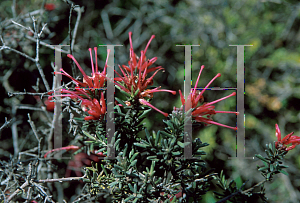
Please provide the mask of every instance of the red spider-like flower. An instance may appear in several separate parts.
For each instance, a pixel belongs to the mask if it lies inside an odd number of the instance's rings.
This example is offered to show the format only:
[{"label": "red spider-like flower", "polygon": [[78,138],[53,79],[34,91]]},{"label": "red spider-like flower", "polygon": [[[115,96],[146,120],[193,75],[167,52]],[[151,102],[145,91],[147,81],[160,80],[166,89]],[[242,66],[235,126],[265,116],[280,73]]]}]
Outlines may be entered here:
[{"label": "red spider-like flower", "polygon": [[[220,72],[211,80],[201,92],[197,90],[196,91],[197,87],[200,77],[201,73],[204,68],[204,65],[202,65],[196,82],[195,86],[191,91],[188,98],[191,102],[192,106],[191,108],[195,108],[192,113],[193,118],[198,122],[202,122],[208,124],[213,124],[232,129],[237,130],[237,127],[232,127],[222,124],[216,122],[211,119],[212,116],[218,113],[233,113],[237,115],[239,114],[239,112],[223,111],[215,111],[215,106],[211,105],[221,101],[226,99],[232,96],[234,96],[237,94],[234,92],[227,96],[217,100],[207,103],[201,104],[203,105],[198,106],[198,104],[203,102],[204,98],[203,99],[203,94],[205,91],[209,86],[216,78],[221,76]],[[180,95],[182,104],[183,106],[185,104],[185,100],[180,90],[179,91]]]},{"label": "red spider-like flower", "polygon": [[[175,95],[177,91],[173,91],[164,89],[160,89],[160,86],[154,89],[147,89],[147,86],[153,84],[153,78],[157,73],[159,71],[164,69],[160,67],[156,67],[148,68],[157,60],[157,56],[149,60],[146,59],[146,52],[152,40],[154,39],[155,35],[152,35],[145,49],[141,53],[140,59],[134,52],[132,42],[132,37],[131,39],[132,32],[129,32],[130,50],[130,56],[129,67],[125,65],[119,67],[123,75],[122,77],[117,71],[116,73],[119,77],[115,77],[115,83],[120,90],[125,92],[128,96],[133,97],[138,99],[141,104],[149,106],[159,112],[168,117],[168,114],[161,111],[149,103],[145,98],[152,98],[154,92],[169,92]],[[154,71],[155,71],[151,77],[146,78],[147,74]],[[130,101],[125,103],[130,106]]]},{"label": "red spider-like flower", "polygon": [[[300,137],[298,136],[291,136],[295,133],[293,132],[287,135],[282,139],[281,138],[281,133],[279,128],[277,124],[275,124],[276,132],[276,134],[275,132],[278,141],[275,142],[275,147],[278,149],[283,149],[287,151],[294,149],[296,146],[300,144]],[[287,147],[288,144],[292,144],[291,146]]]},{"label": "red spider-like flower", "polygon": [[81,67],[73,55],[69,54],[67,56],[73,60],[82,74],[83,76],[83,82],[81,82],[75,79],[62,69],[61,68],[61,72],[54,72],[57,74],[61,74],[66,76],[70,78],[76,85],[75,91],[73,91],[77,94],[81,94],[82,93],[77,90],[81,90],[88,94],[93,98],[97,96],[95,92],[99,92],[95,90],[99,90],[103,89],[105,81],[106,81],[106,73],[107,63],[110,51],[109,49],[108,52],[107,57],[103,72],[101,74],[98,70],[97,53],[97,47],[94,47],[95,55],[96,69],[94,68],[94,64],[92,54],[92,50],[90,47],[89,49],[91,61],[92,71],[92,77],[86,75],[86,74]]},{"label": "red spider-like flower", "polygon": [[[75,79],[62,69],[61,68],[61,72],[55,72],[56,74],[60,74],[64,75],[68,77],[76,84],[75,88],[71,90],[63,89],[61,91],[62,95],[56,95],[54,96],[69,97],[76,100],[79,99],[82,101],[81,105],[83,110],[89,112],[87,113],[91,115],[84,118],[86,120],[102,120],[106,112],[106,106],[103,91],[97,91],[103,89],[106,78],[106,73],[107,63],[110,51],[108,50],[107,58],[103,72],[101,74],[98,70],[97,55],[97,49],[98,48],[94,47],[95,54],[96,68],[95,70],[92,54],[92,50],[90,47],[89,49],[91,60],[92,72],[91,77],[86,75],[86,74],[81,67],[77,61],[71,54],[66,55],[73,60],[79,69],[83,76],[83,81],[81,82]],[[50,100],[54,95],[49,97]]]},{"label": "red spider-like flower", "polygon": [[[81,89],[76,90],[78,91],[62,90],[63,93],[69,93],[67,94],[59,95],[55,95],[48,97],[51,98],[57,96],[69,97],[73,99],[76,98],[81,100],[82,101],[81,106],[84,111],[87,111],[88,114],[90,114],[90,116],[87,116],[83,119],[88,120],[101,120],[103,119],[106,112],[106,106],[104,96],[102,91],[101,94],[100,102],[95,98],[93,99]],[[87,99],[86,99],[81,96],[78,95],[78,93],[84,94]]]}]

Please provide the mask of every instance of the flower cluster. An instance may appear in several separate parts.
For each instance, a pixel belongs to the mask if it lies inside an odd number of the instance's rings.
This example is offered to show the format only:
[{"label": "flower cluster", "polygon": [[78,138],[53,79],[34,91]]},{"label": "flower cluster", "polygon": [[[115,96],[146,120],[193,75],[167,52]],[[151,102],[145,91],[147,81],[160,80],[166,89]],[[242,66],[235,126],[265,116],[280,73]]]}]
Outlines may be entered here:
[{"label": "flower cluster", "polygon": [[[215,111],[215,106],[211,105],[226,99],[232,96],[234,96],[237,94],[234,92],[227,96],[217,100],[208,103],[204,103],[201,105],[204,99],[203,94],[205,91],[216,78],[221,76],[220,72],[211,80],[201,92],[197,90],[197,86],[200,78],[201,73],[204,68],[204,65],[202,65],[196,82],[194,87],[189,95],[188,99],[191,102],[192,106],[191,108],[195,108],[194,109],[192,113],[193,118],[198,122],[202,122],[208,124],[213,124],[232,129],[237,130],[237,127],[232,127],[222,124],[216,122],[212,120],[212,116],[218,113],[233,113],[237,115],[239,114],[239,112],[223,111]],[[182,104],[183,106],[185,104],[185,100],[180,90],[179,91],[180,95]],[[183,107],[182,105],[181,109],[182,111]]]},{"label": "flower cluster", "polygon": [[[275,124],[276,132],[277,141],[275,143],[275,147],[278,149],[282,149],[288,151],[293,149],[298,145],[300,144],[300,137],[298,136],[291,136],[295,133],[293,132],[292,132],[284,137],[285,138],[281,139],[281,133],[279,128],[277,124]],[[288,147],[286,146],[290,144],[292,144],[292,145]]]},{"label": "flower cluster", "polygon": [[[164,89],[160,89],[160,86],[153,89],[147,89],[148,85],[153,85],[153,78],[157,73],[159,71],[164,69],[160,67],[156,67],[148,68],[157,60],[157,56],[149,60],[146,59],[146,53],[149,46],[151,42],[155,37],[153,34],[147,44],[146,48],[143,51],[142,49],[140,58],[134,53],[132,41],[132,32],[129,32],[130,50],[130,59],[128,63],[129,66],[123,65],[119,67],[123,75],[122,77],[116,70],[116,74],[120,77],[115,77],[115,83],[116,87],[122,91],[132,100],[138,99],[141,104],[146,105],[152,108],[166,116],[169,114],[163,112],[152,105],[146,100],[152,99],[154,92],[169,92],[175,95],[177,91],[173,91]],[[147,74],[154,71],[155,71],[151,77],[147,78]],[[126,105],[130,106],[132,105],[130,101],[125,101]]]},{"label": "flower cluster", "polygon": [[[128,106],[131,106],[133,102],[139,102],[140,104],[149,106],[167,117],[168,113],[163,112],[151,104],[150,101],[153,97],[153,92],[169,92],[175,95],[176,91],[164,89],[160,89],[160,86],[153,89],[147,89],[149,85],[153,85],[153,79],[157,72],[164,69],[161,66],[149,68],[157,60],[157,56],[149,60],[146,57],[146,52],[151,42],[155,37],[153,34],[147,44],[145,49],[141,51],[141,56],[139,57],[134,53],[132,39],[132,32],[129,32],[130,52],[130,59],[127,66],[125,65],[119,66],[123,76],[121,76],[116,70],[115,72],[119,77],[114,78],[114,83],[118,89],[119,89],[126,95],[128,100],[124,103]],[[103,72],[98,72],[97,53],[97,47],[94,48],[95,54],[95,68],[94,65],[91,47],[89,50],[91,59],[92,73],[91,77],[87,76],[79,64],[73,56],[69,54],[68,55],[75,63],[83,76],[83,80],[82,82],[74,78],[62,69],[59,73],[68,77],[75,83],[76,87],[72,90],[64,89],[60,91],[64,94],[58,96],[69,97],[76,100],[79,99],[82,101],[82,109],[88,112],[90,116],[86,116],[84,120],[99,120],[103,119],[106,112],[106,106],[103,91],[104,86],[107,79],[106,75],[107,63],[110,50],[108,50],[107,58]],[[207,124],[213,124],[237,130],[237,127],[232,127],[212,121],[212,116],[218,113],[233,113],[238,114],[238,112],[222,111],[215,111],[215,107],[211,105],[235,95],[237,94],[235,92],[227,96],[212,102],[200,104],[204,101],[203,93],[216,78],[221,76],[220,72],[211,80],[201,92],[196,89],[204,66],[201,67],[195,86],[191,92],[188,99],[191,100],[193,110],[192,115],[197,122],[203,122]],[[179,91],[181,100],[183,105],[185,104],[185,100],[180,90]],[[147,74],[154,71],[151,77],[147,77]]]},{"label": "flower cluster", "polygon": [[[76,85],[75,89],[70,90],[64,89],[61,90],[61,93],[66,93],[61,95],[56,95],[54,96],[69,97],[76,100],[79,99],[82,101],[81,105],[82,109],[90,115],[83,118],[86,120],[102,120],[106,112],[106,105],[104,97],[103,90],[106,79],[106,74],[107,63],[110,51],[109,49],[108,52],[106,61],[103,72],[101,74],[98,70],[97,53],[97,49],[98,48],[94,47],[95,55],[95,63],[96,68],[95,69],[92,54],[92,50],[90,47],[89,49],[91,60],[92,72],[92,76],[87,76],[77,61],[71,54],[66,55],[73,60],[82,74],[83,76],[83,81],[81,82],[75,79],[62,69],[61,68],[61,72],[54,72],[57,74],[61,74],[66,76],[70,78]],[[54,95],[50,97],[51,99]]]}]

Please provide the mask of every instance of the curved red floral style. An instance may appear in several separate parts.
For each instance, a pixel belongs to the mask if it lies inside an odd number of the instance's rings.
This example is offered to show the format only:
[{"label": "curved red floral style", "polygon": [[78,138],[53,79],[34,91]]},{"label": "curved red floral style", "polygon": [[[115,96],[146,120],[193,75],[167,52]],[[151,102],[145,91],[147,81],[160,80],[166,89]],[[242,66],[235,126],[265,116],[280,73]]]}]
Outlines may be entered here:
[{"label": "curved red floral style", "polygon": [[[98,70],[97,53],[97,47],[94,47],[95,57],[95,67],[94,64],[92,54],[92,50],[90,47],[89,49],[91,61],[92,71],[91,77],[86,74],[83,70],[80,65],[74,57],[74,56],[70,54],[66,55],[73,60],[83,76],[83,81],[81,82],[75,79],[62,69],[61,68],[61,72],[55,72],[55,74],[61,74],[66,76],[70,78],[76,85],[75,92],[80,95],[82,94],[82,91],[86,93],[91,97],[94,98],[101,95],[97,95],[97,93],[100,94],[100,92],[96,90],[103,90],[106,79],[106,72],[108,59],[110,52],[110,50],[108,50],[106,61],[104,68],[104,69],[101,74]],[[62,89],[62,93],[64,93],[63,91]]]},{"label": "curved red floral style", "polygon": [[[63,93],[69,93],[67,94],[59,95],[55,95],[48,97],[51,98],[57,96],[69,97],[73,99],[76,98],[81,100],[82,101],[81,106],[84,111],[87,111],[88,114],[90,114],[90,116],[87,116],[83,119],[88,120],[101,120],[103,119],[105,114],[106,114],[106,106],[104,96],[102,91],[101,94],[100,102],[95,98],[93,99],[88,95],[84,92],[82,90],[78,89],[77,92],[68,90],[62,90]],[[78,93],[81,93],[87,97],[87,99],[83,98],[83,97],[78,95]]]},{"label": "curved red floral style", "polygon": [[[153,34],[147,44],[146,48],[141,52],[141,56],[140,58],[134,53],[132,41],[132,32],[129,32],[130,50],[130,56],[129,67],[125,65],[119,67],[123,75],[122,77],[116,70],[116,74],[120,77],[115,77],[115,84],[120,90],[125,92],[129,96],[131,96],[139,99],[139,102],[144,105],[146,105],[152,108],[166,116],[168,116],[168,114],[161,111],[149,103],[146,99],[151,99],[154,92],[169,92],[175,95],[177,91],[173,91],[164,89],[159,89],[162,87],[160,86],[153,89],[147,89],[148,85],[153,85],[153,78],[157,73],[159,71],[164,69],[160,67],[156,67],[148,68],[157,60],[157,56],[149,60],[146,59],[146,53],[149,46],[151,42],[155,37]],[[151,77],[147,78],[147,74],[154,71],[155,71]],[[125,103],[130,106],[130,101]]]},{"label": "curved red floral style", "polygon": [[[223,111],[215,111],[215,106],[211,105],[226,99],[232,96],[234,96],[237,94],[234,92],[227,96],[217,100],[207,103],[205,103],[199,106],[198,105],[202,103],[204,99],[203,94],[205,91],[209,86],[217,77],[221,77],[221,74],[219,73],[211,80],[201,92],[197,90],[196,91],[197,87],[200,77],[201,73],[204,68],[204,65],[202,65],[196,82],[195,86],[191,91],[188,98],[191,102],[192,106],[191,108],[195,108],[192,113],[193,118],[198,122],[202,122],[208,124],[213,124],[232,129],[237,130],[237,127],[233,127],[218,123],[212,120],[212,116],[218,113],[233,113],[237,115],[239,114],[239,112]],[[183,105],[185,104],[185,100],[180,90],[179,91],[182,104]]]},{"label": "curved red floral style", "polygon": [[[291,136],[295,133],[293,132],[287,135],[282,139],[281,138],[281,134],[280,130],[277,123],[276,125],[275,123],[276,133],[277,141],[275,143],[275,147],[278,149],[283,149],[287,151],[294,149],[296,146],[300,144],[300,137],[298,136]],[[288,147],[289,144],[293,144],[292,145]]]},{"label": "curved red floral style", "polygon": [[91,61],[92,71],[91,77],[86,74],[81,67],[77,61],[71,54],[66,55],[73,60],[83,76],[83,80],[82,82],[74,78],[62,69],[61,68],[61,72],[55,72],[55,74],[60,74],[64,75],[68,77],[75,83],[76,87],[71,89],[61,89],[61,95],[53,95],[48,98],[51,99],[56,96],[65,97],[69,97],[76,100],[79,99],[82,101],[81,106],[83,110],[88,112],[87,113],[91,116],[87,116],[83,119],[88,120],[102,120],[106,112],[106,106],[104,97],[103,92],[104,85],[106,81],[106,72],[108,59],[110,50],[108,50],[106,61],[104,68],[101,74],[98,70],[97,53],[97,47],[94,47],[95,57],[95,67],[94,64],[92,54],[92,50],[90,47],[89,49]]}]

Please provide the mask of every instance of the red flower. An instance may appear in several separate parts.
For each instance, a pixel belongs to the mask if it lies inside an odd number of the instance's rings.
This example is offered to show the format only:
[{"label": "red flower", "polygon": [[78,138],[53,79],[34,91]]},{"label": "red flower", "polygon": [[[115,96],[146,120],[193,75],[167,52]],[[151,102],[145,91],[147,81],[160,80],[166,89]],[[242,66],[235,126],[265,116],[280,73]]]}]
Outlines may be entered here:
[{"label": "red flower", "polygon": [[[236,130],[237,130],[237,127],[232,127],[222,124],[216,122],[211,119],[212,116],[218,113],[233,113],[237,115],[239,114],[239,112],[223,111],[215,111],[215,106],[211,105],[221,101],[226,99],[232,96],[234,96],[237,94],[234,92],[227,96],[217,100],[207,103],[201,104],[203,105],[198,106],[199,102],[200,104],[202,103],[204,99],[203,94],[205,91],[209,86],[216,78],[221,76],[220,72],[211,80],[201,92],[197,90],[196,91],[197,87],[200,77],[201,73],[204,68],[204,65],[202,65],[196,82],[195,86],[191,91],[189,95],[188,99],[191,100],[192,107],[190,108],[195,108],[192,113],[192,115],[196,121],[201,122],[203,122],[207,124],[212,124],[221,126]],[[180,95],[182,104],[183,106],[185,104],[185,100],[180,90],[179,91]]]},{"label": "red flower", "polygon": [[55,7],[55,4],[51,3],[46,3],[44,6],[45,10],[51,11],[55,9],[56,5]]},{"label": "red flower", "polygon": [[71,90],[62,89],[60,93],[66,93],[61,95],[54,95],[48,98],[50,99],[54,97],[54,96],[69,97],[73,99],[80,99],[82,102],[82,109],[87,112],[90,116],[87,116],[83,119],[88,120],[102,120],[106,112],[106,106],[103,91],[97,91],[103,89],[106,78],[106,73],[107,63],[110,51],[108,50],[107,58],[103,72],[101,74],[98,70],[97,55],[97,49],[98,48],[94,47],[95,55],[96,67],[95,69],[92,54],[92,50],[90,47],[89,49],[91,61],[92,71],[91,77],[86,75],[86,74],[73,56],[69,54],[67,56],[73,60],[79,69],[83,76],[83,81],[81,82],[75,79],[62,69],[61,68],[61,72],[54,72],[57,74],[61,74],[66,76],[70,78],[76,85],[75,89]]},{"label": "red flower", "polygon": [[[278,141],[275,142],[275,147],[278,149],[283,149],[287,151],[291,150],[295,148],[295,146],[300,144],[300,137],[298,136],[291,136],[295,133],[293,132],[287,135],[282,139],[281,138],[281,133],[279,128],[277,124],[275,124],[276,132],[276,136]],[[287,147],[288,144],[292,144],[291,146]]]},{"label": "red flower", "polygon": [[[77,91],[63,90],[60,91],[64,93],[70,93],[68,94],[59,95],[55,95],[48,97],[51,98],[56,96],[60,96],[74,98],[80,99],[82,101],[81,106],[84,111],[87,111],[88,114],[90,114],[90,116],[87,116],[83,119],[88,120],[101,120],[103,119],[106,112],[106,106],[104,96],[102,91],[101,94],[100,102],[95,98],[93,99],[88,95],[84,92],[82,90],[78,89]],[[78,93],[80,93],[84,94],[87,98],[88,99],[85,99],[81,96],[78,95]]]},{"label": "red flower", "polygon": [[[160,89],[160,86],[154,89],[147,89],[147,86],[153,84],[153,78],[157,73],[159,71],[164,69],[159,66],[159,67],[148,68],[157,60],[157,56],[149,60],[146,59],[146,52],[151,42],[156,36],[152,35],[145,49],[141,53],[140,59],[134,52],[132,42],[132,37],[131,39],[132,32],[129,32],[130,50],[130,56],[129,67],[125,65],[119,67],[123,75],[122,77],[117,71],[116,73],[119,77],[115,77],[115,83],[119,89],[125,92],[128,96],[133,97],[139,99],[140,104],[146,105],[152,108],[166,116],[168,116],[168,114],[161,111],[149,103],[145,98],[152,98],[154,92],[169,92],[175,95],[177,91],[173,91],[164,89]],[[151,77],[146,78],[147,74],[154,71],[155,71]],[[130,106],[130,101],[125,103]]]},{"label": "red flower", "polygon": [[49,98],[47,99],[46,99],[44,103],[45,103],[46,107],[46,110],[50,112],[53,112],[55,107],[55,104],[53,100],[51,99],[53,98]]},{"label": "red flower", "polygon": [[[61,72],[54,72],[57,74],[61,74],[66,76],[70,78],[76,85],[76,92],[80,89],[91,96],[92,98],[97,97],[96,92],[95,90],[99,90],[103,89],[105,81],[106,81],[106,73],[107,63],[110,51],[111,50],[108,50],[107,57],[103,72],[101,74],[98,70],[97,55],[97,47],[94,47],[95,54],[96,68],[95,70],[93,60],[92,54],[92,50],[90,47],[89,49],[91,61],[92,71],[92,77],[86,75],[86,74],[81,67],[77,61],[72,55],[68,54],[67,56],[73,60],[82,74],[83,76],[83,82],[81,82],[77,80],[71,76],[62,69],[61,68]],[[81,94],[81,92],[77,92],[76,94]]]}]

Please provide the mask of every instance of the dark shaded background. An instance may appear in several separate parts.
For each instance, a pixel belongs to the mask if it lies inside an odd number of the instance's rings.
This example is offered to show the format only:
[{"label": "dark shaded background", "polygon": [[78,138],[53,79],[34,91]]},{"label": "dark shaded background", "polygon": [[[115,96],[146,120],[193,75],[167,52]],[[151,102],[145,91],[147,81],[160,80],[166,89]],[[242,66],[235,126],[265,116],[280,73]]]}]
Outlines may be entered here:
[{"label": "dark shaded background", "polygon": [[[183,1],[126,1],[116,0],[112,2],[106,1],[73,1],[84,8],[78,29],[73,54],[88,74],[91,72],[88,48],[103,44],[121,44],[125,46],[115,48],[115,64],[127,64],[129,57],[128,31],[133,31],[133,45],[137,55],[145,47],[152,34],[156,36],[147,52],[147,58],[159,57],[155,65],[164,67],[166,71],[156,74],[154,85],[161,85],[163,89],[183,90],[184,78],[184,48],[175,46],[181,44],[198,44],[202,46],[193,48],[192,75],[194,85],[201,65],[205,65],[198,87],[204,87],[218,72],[223,75],[212,84],[213,87],[236,87],[236,47],[228,47],[235,44],[252,44],[252,47],[245,47],[245,103],[246,157],[259,153],[263,155],[265,144],[275,141],[275,124],[278,123],[283,136],[293,131],[299,136],[300,122],[300,92],[299,45],[300,37],[299,26],[300,20],[299,3],[293,0],[237,1],[232,0],[220,1],[199,1],[195,0]],[[45,117],[40,112],[19,109],[13,115],[13,107],[20,106],[41,107],[31,95],[8,97],[7,91],[17,92],[32,91],[32,87],[40,76],[35,64],[23,57],[7,50],[1,50],[0,55],[1,82],[0,119],[1,124],[5,122],[5,118],[15,118],[13,122],[17,125],[19,150],[21,151],[38,146],[27,120],[29,112],[42,135]],[[246,186],[247,188],[264,179],[256,170],[256,164],[262,164],[258,160],[232,161],[227,158],[235,156],[236,136],[235,131],[217,126],[208,126],[195,130],[193,135],[210,144],[206,149],[207,155],[206,160],[218,173],[223,169],[227,178],[234,179],[240,184],[246,180],[250,179]],[[300,160],[297,154],[300,149],[297,147],[286,155],[285,164],[290,166],[287,170],[289,177],[279,174],[272,183],[266,183],[266,193],[271,202],[300,202],[300,178],[298,171],[300,167]],[[48,24],[41,41],[51,44],[69,44],[69,7],[64,1],[50,1],[46,3],[55,3],[55,10],[47,11],[39,19]],[[35,58],[35,43],[25,38],[27,32],[9,24],[9,19],[13,18],[12,1],[7,0],[0,3],[1,32],[6,45],[29,55]],[[154,94],[153,105],[166,112],[171,112],[174,106],[181,107],[180,96],[162,92]],[[15,21],[25,26],[32,26],[30,19],[21,15],[40,8],[43,1],[17,1]],[[52,87],[53,77],[53,70],[50,64],[54,61],[54,51],[41,45],[40,50],[40,62],[48,82]],[[0,157],[4,160],[9,160],[9,154],[15,154],[12,142],[12,128],[8,127],[1,132]],[[145,122],[150,130],[161,130],[164,124],[159,121],[165,117],[153,110]],[[235,111],[236,98],[232,97],[215,105],[217,110],[228,110]],[[206,101],[212,101],[230,94],[233,91],[206,91],[205,96]],[[214,116],[215,121],[235,127],[235,115],[225,115]],[[63,69],[72,74],[70,59],[62,53]],[[106,47],[99,48],[100,67],[104,66],[106,55]],[[214,202],[212,194],[208,193],[204,202]],[[77,17],[76,12],[73,12],[71,25],[73,29]],[[69,134],[63,144],[68,145],[73,138]],[[40,92],[46,91],[41,79],[39,83]],[[62,81],[69,82],[64,76]]]}]

